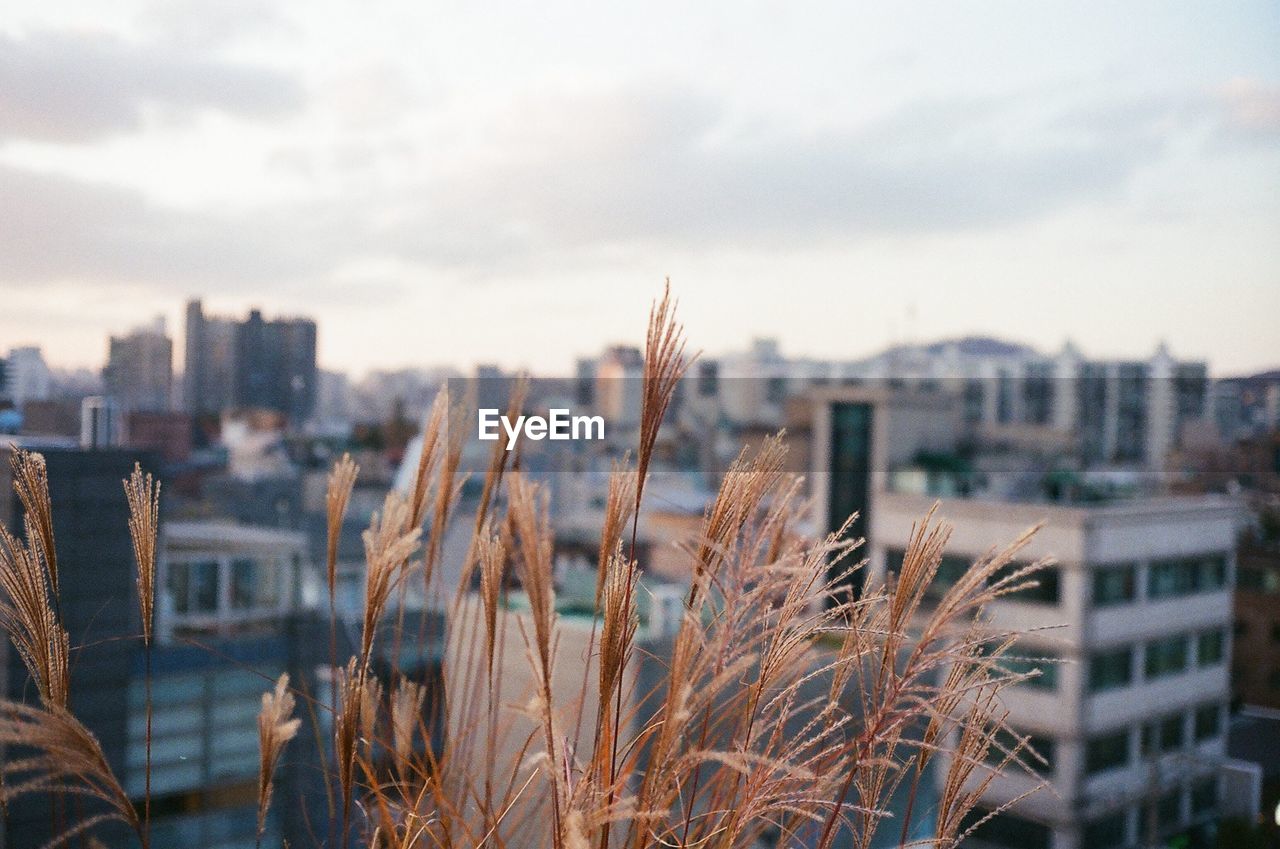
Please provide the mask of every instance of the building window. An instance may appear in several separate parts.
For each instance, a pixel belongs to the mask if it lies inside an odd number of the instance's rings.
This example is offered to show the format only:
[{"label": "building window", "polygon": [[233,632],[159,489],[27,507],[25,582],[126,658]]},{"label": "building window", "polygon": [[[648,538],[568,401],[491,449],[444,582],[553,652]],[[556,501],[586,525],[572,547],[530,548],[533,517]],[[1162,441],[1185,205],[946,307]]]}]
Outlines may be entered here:
[{"label": "building window", "polygon": [[1088,823],[1084,828],[1082,845],[1091,849],[1114,849],[1125,846],[1127,842],[1127,828],[1128,814],[1126,810],[1122,810]]},{"label": "building window", "polygon": [[1028,364],[1023,382],[1023,422],[1040,425],[1049,424],[1051,420],[1054,391],[1053,386],[1053,364],[1049,362],[1038,362]]},{"label": "building window", "polygon": [[983,382],[979,379],[970,378],[965,381],[963,391],[963,415],[965,423],[972,424],[982,421],[984,417],[984,408],[985,394]]},{"label": "building window", "polygon": [[275,562],[248,558],[238,558],[231,561],[231,607],[237,610],[248,610],[277,607],[280,599],[279,582],[280,570]]},{"label": "building window", "polygon": [[1148,806],[1141,807],[1138,818],[1139,844],[1144,845],[1157,842],[1152,839],[1150,814],[1154,813],[1156,835],[1166,835],[1177,829],[1181,823],[1181,808],[1182,794],[1180,789],[1173,789],[1158,797],[1153,803],[1154,811]]},{"label": "building window", "polygon": [[[869,494],[871,490],[871,463],[873,412],[870,404],[838,402],[831,405],[830,466],[830,490],[828,500],[828,528],[832,533],[840,530],[853,513],[859,514],[845,531],[847,540],[865,536],[869,523]],[[862,574],[858,572],[846,577],[855,595],[861,592]],[[832,567],[832,576],[844,574],[845,566],[837,564]]]},{"label": "building window", "polygon": [[1207,777],[1196,782],[1191,789],[1191,811],[1193,817],[1199,817],[1214,812],[1217,806],[1218,784],[1216,777]]},{"label": "building window", "polygon": [[1186,670],[1189,641],[1186,635],[1176,635],[1147,643],[1145,655],[1145,673],[1147,679],[1156,679],[1180,673]]},{"label": "building window", "polygon": [[1206,666],[1215,665],[1223,661],[1225,652],[1225,634],[1223,630],[1216,629],[1209,631],[1201,632],[1197,639],[1197,662],[1199,666]]},{"label": "building window", "polygon": [[[274,676],[276,669],[221,669],[156,676],[152,682],[152,792],[158,794],[180,793],[206,787],[211,775],[216,782],[255,778],[259,763],[257,715],[261,708],[263,681]],[[130,793],[141,795],[145,788],[147,723],[146,718],[146,691],[143,678],[130,679],[126,697],[128,731],[124,783]]]},{"label": "building window", "polygon": [[1157,821],[1161,832],[1177,827],[1181,822],[1181,792],[1175,789],[1161,796],[1157,802],[1156,809]]},{"label": "building window", "polygon": [[1245,591],[1272,594],[1280,593],[1280,569],[1255,566],[1240,566],[1238,570],[1237,582],[1240,589]]},{"label": "building window", "polygon": [[1112,733],[1091,738],[1086,742],[1085,761],[1086,773],[1090,775],[1109,770],[1127,766],[1130,760],[1130,735],[1127,728]]},{"label": "building window", "polygon": [[172,628],[204,630],[235,626],[276,615],[282,610],[289,598],[287,591],[301,567],[297,555],[261,553],[220,557],[187,555],[190,559],[175,558],[164,563],[162,581],[165,591],[159,610],[159,626],[163,634]]},{"label": "building window", "polygon": [[[1030,768],[1040,775],[1049,776],[1054,772],[1056,749],[1054,739],[1038,735],[1028,735],[1013,729],[1001,729],[996,733],[993,744],[987,749],[986,762],[997,766],[1002,763],[1017,749],[1016,760]],[[1025,736],[1027,742],[1020,747],[1020,742]]]},{"label": "building window", "polygon": [[[923,602],[924,606],[930,606],[940,600],[945,593],[968,572],[972,565],[972,561],[966,557],[955,555],[943,555],[933,579],[924,589]],[[900,575],[906,553],[901,549],[886,549],[886,574],[895,578]]]},{"label": "building window", "polygon": [[[1021,685],[1032,688],[1047,690],[1057,690],[1057,672],[1060,661],[1056,656],[1041,649],[1030,648],[1026,650],[1029,654],[1006,655],[1000,658],[999,666],[1011,674],[1029,676],[1017,682]],[[1019,651],[1015,646],[1014,651]]]},{"label": "building window", "polygon": [[1129,686],[1132,679],[1132,648],[1127,647],[1093,654],[1089,661],[1089,686],[1091,691],[1098,692]]},{"label": "building window", "polygon": [[1148,594],[1151,599],[1172,598],[1222,589],[1226,584],[1226,556],[1222,554],[1209,554],[1196,557],[1154,561],[1151,565],[1148,578]]},{"label": "building window", "polygon": [[1093,590],[1093,601],[1095,606],[1102,607],[1131,603],[1136,599],[1136,570],[1134,564],[1126,564],[1117,566],[1101,567],[1094,571]]},{"label": "building window", "polygon": [[1197,743],[1220,735],[1222,708],[1220,704],[1213,703],[1200,706],[1194,711],[1194,738]]},{"label": "building window", "polygon": [[168,579],[167,583],[174,611],[178,613],[205,614],[216,613],[218,606],[218,562],[214,560],[197,560],[199,561],[171,563],[168,568]]},{"label": "building window", "polygon": [[1153,755],[1181,750],[1185,743],[1185,728],[1184,717],[1182,713],[1175,713],[1158,720],[1144,725],[1142,736],[1142,750],[1144,755]]},{"label": "building window", "polygon": [[1046,825],[1004,812],[993,814],[991,810],[975,806],[962,822],[959,831],[964,832],[973,827],[972,838],[987,845],[1015,849],[1050,849],[1052,841],[1052,830]]},{"label": "building window", "polygon": [[714,361],[702,361],[698,363],[697,378],[697,394],[701,397],[712,397],[718,394],[719,364]]},{"label": "building window", "polygon": [[[1018,579],[1017,583],[1029,582],[1034,584],[1016,592],[1002,596],[1000,600],[1040,605],[1057,605],[1060,600],[1060,570],[1056,567],[1051,566],[1038,569],[1023,578]],[[991,582],[995,583],[1029,567],[1028,563],[1009,563],[991,576]]]}]

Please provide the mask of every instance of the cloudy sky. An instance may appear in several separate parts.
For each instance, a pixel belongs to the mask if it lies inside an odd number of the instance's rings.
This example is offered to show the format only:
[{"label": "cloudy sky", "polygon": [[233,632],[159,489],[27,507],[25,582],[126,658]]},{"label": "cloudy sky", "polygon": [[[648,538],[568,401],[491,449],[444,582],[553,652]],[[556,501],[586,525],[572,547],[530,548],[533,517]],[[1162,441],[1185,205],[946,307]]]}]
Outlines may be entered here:
[{"label": "cloudy sky", "polygon": [[791,353],[851,358],[890,343],[981,331],[1055,349],[1068,337],[1096,355],[1144,354],[1165,338],[1180,355],[1208,357],[1219,374],[1280,364],[1280,9],[1272,2],[846,2],[463,3],[410,1],[246,0],[117,3],[62,0],[7,10],[0,23],[0,345],[40,343],[55,364],[99,366],[107,336],[164,313],[177,331],[184,299],[201,294],[213,310],[311,313],[321,322],[321,364],[346,369],[484,360],[555,370],[610,341],[641,339],[647,304],[670,275],[693,343],[710,351],[739,348],[755,335],[776,335]]}]

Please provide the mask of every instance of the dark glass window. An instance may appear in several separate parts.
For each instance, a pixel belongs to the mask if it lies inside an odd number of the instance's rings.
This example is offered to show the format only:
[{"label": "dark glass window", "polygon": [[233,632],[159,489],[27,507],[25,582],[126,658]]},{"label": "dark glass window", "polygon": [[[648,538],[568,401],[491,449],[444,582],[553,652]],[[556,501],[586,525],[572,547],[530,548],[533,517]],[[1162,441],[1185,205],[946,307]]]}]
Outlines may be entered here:
[{"label": "dark glass window", "polygon": [[1170,598],[1218,590],[1226,586],[1226,556],[1221,554],[1208,554],[1195,557],[1155,561],[1151,565],[1148,578],[1148,595],[1153,599]]},{"label": "dark glass window", "polygon": [[1161,796],[1157,802],[1157,818],[1161,831],[1178,826],[1181,821],[1181,795],[1179,791],[1173,790]]},{"label": "dark glass window", "polygon": [[1148,679],[1155,679],[1180,673],[1186,670],[1189,641],[1187,635],[1176,635],[1147,643],[1145,657],[1145,674]]},{"label": "dark glass window", "polygon": [[[1050,566],[1039,569],[1023,578],[1018,579],[1017,583],[1034,583],[1035,585],[1004,596],[1001,600],[1041,605],[1058,605],[1060,598],[1060,570],[1056,567]],[[1030,566],[1026,563],[1010,563],[996,572],[991,579],[994,583]]]},{"label": "dark glass window", "polygon": [[1238,568],[1237,581],[1239,589],[1253,592],[1274,593],[1280,590],[1280,570],[1254,566],[1242,566]]},{"label": "dark glass window", "polygon": [[1114,459],[1122,463],[1145,460],[1145,439],[1147,427],[1146,402],[1148,383],[1147,369],[1143,363],[1124,363],[1117,368],[1115,387],[1118,398],[1116,417],[1115,452]]},{"label": "dark glass window", "polygon": [[1197,663],[1201,666],[1208,666],[1222,662],[1224,658],[1225,634],[1223,630],[1216,629],[1210,631],[1206,631],[1199,634],[1197,640]]},{"label": "dark glass window", "polygon": [[1220,734],[1222,707],[1218,702],[1200,706],[1194,712],[1194,738],[1197,742],[1216,737]]},{"label": "dark glass window", "polygon": [[993,814],[989,809],[975,807],[963,820],[959,830],[963,832],[981,822],[972,833],[973,839],[981,841],[986,844],[1014,849],[1050,849],[1052,838],[1052,830],[1043,824],[1006,813]]},{"label": "dark glass window", "polygon": [[1121,810],[1096,820],[1087,824],[1083,833],[1083,846],[1093,849],[1115,849],[1126,845],[1126,826],[1128,817],[1126,811]]},{"label": "dark glass window", "polygon": [[1038,673],[1020,681],[1019,685],[1046,690],[1056,690],[1059,659],[1051,653],[1032,648],[1024,649],[1014,647],[1011,652],[1000,659],[999,665],[1013,674],[1025,674],[1038,671]]},{"label": "dark glass window", "polygon": [[1219,554],[1213,554],[1200,559],[1198,567],[1198,591],[1206,592],[1219,590],[1225,587],[1227,583],[1227,560],[1225,555]]},{"label": "dark glass window", "polygon": [[719,374],[717,361],[704,360],[698,363],[697,376],[697,394],[702,397],[715,396],[718,392],[718,384]]},{"label": "dark glass window", "polygon": [[1049,424],[1051,419],[1053,396],[1053,364],[1048,362],[1029,363],[1023,382],[1023,418],[1028,424]]},{"label": "dark glass window", "polygon": [[1183,714],[1177,713],[1168,715],[1161,719],[1147,724],[1143,727],[1142,742],[1142,750],[1144,755],[1151,755],[1176,751],[1182,748],[1185,743],[1185,726]]},{"label": "dark glass window", "polygon": [[1136,569],[1132,563],[1114,566],[1100,567],[1095,570],[1093,584],[1093,601],[1096,606],[1100,607],[1131,603],[1136,599]]},{"label": "dark glass window", "polygon": [[1216,777],[1209,777],[1200,780],[1193,784],[1191,790],[1191,808],[1193,816],[1200,816],[1214,811],[1217,807],[1218,783]]},{"label": "dark glass window", "polygon": [[1148,596],[1153,599],[1168,598],[1191,594],[1194,590],[1194,572],[1189,561],[1176,560],[1156,562],[1151,565],[1148,578]]},{"label": "dark glass window", "polygon": [[168,567],[167,584],[168,592],[173,604],[174,613],[189,613],[189,563],[171,562]]},{"label": "dark glass window", "polygon": [[218,563],[214,561],[199,561],[191,565],[191,608],[192,612],[209,613],[216,613],[218,608]]},{"label": "dark glass window", "polygon": [[[859,514],[846,531],[847,537],[851,539],[867,536],[871,462],[872,407],[868,404],[839,402],[831,405],[830,490],[828,504],[828,531],[837,532],[854,513]],[[860,592],[861,570],[851,577],[854,593]],[[846,567],[842,564],[832,568],[843,571]]]},{"label": "dark glass window", "polygon": [[[1164,794],[1158,798],[1155,805],[1156,823],[1156,830],[1158,834],[1166,834],[1178,827],[1181,822],[1181,791],[1173,790]],[[1138,818],[1140,842],[1145,843],[1150,841],[1150,822],[1147,813],[1143,812]]]},{"label": "dark glass window", "polygon": [[1018,745],[1020,740],[1026,736],[1027,742],[1017,752],[1016,759],[1045,777],[1051,775],[1054,769],[1056,750],[1054,739],[1038,735],[1028,735],[1013,729],[1002,729],[995,734],[995,743],[987,750],[986,761],[991,764],[1001,764]]},{"label": "dark glass window", "polygon": [[259,565],[255,560],[246,558],[239,558],[232,561],[231,590],[232,609],[243,610],[251,609],[254,605],[254,592],[258,579]]},{"label": "dark glass window", "polygon": [[[933,579],[924,590],[924,604],[935,603],[957,582],[966,574],[973,564],[968,558],[956,555],[943,555]],[[905,555],[903,549],[886,549],[886,574],[895,578],[900,575]]]},{"label": "dark glass window", "polygon": [[1132,649],[1127,647],[1092,654],[1089,663],[1089,686],[1091,691],[1098,692],[1128,686],[1132,679]]},{"label": "dark glass window", "polygon": [[1087,773],[1092,774],[1129,765],[1130,757],[1130,736],[1127,728],[1115,732],[1091,738],[1086,742],[1085,763]]},{"label": "dark glass window", "polygon": [[231,594],[232,608],[236,610],[250,610],[274,607],[279,603],[280,597],[279,593],[280,575],[277,561],[266,561],[250,558],[237,558],[231,562]]},{"label": "dark glass window", "polygon": [[1015,385],[1013,376],[1003,371],[997,377],[997,421],[1002,424],[1011,422],[1013,418],[1013,405],[1015,390]]},{"label": "dark glass window", "polygon": [[963,391],[963,414],[965,422],[971,424],[979,422],[983,419],[984,411],[985,392],[983,382],[979,379],[966,379]]},{"label": "dark glass window", "polygon": [[1079,435],[1082,458],[1089,463],[1111,460],[1106,454],[1107,390],[1106,366],[1096,363],[1085,363],[1081,367],[1076,385],[1077,407],[1079,414]]}]

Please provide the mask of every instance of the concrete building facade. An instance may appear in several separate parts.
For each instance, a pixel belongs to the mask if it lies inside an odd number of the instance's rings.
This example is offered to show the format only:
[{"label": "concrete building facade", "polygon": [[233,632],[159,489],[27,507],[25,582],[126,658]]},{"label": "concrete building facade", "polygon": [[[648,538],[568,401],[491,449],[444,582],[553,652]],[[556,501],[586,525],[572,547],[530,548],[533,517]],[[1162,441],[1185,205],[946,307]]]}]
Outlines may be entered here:
[{"label": "concrete building facade", "polygon": [[[299,588],[306,548],[303,534],[218,523],[171,522],[165,511],[161,519],[157,572],[156,627],[151,664],[154,713],[151,781],[152,845],[244,849],[255,846],[258,757],[257,718],[262,694],[279,673],[289,671],[295,684],[315,691],[317,667],[328,657],[320,627],[300,603]],[[99,739],[112,770],[138,805],[144,795],[146,754],[145,681],[147,666],[140,635],[135,568],[122,482],[137,460],[154,473],[159,458],[126,449],[84,450],[29,440],[26,446],[45,455],[53,510],[61,588],[59,610],[73,645],[71,709]],[[51,838],[50,799],[29,794],[12,801],[0,830],[0,846],[42,846]],[[292,746],[277,777],[279,799],[298,799],[299,782],[314,781],[317,763],[314,746]],[[283,838],[299,843],[308,832],[300,804],[278,804],[271,815],[263,845],[280,845]],[[7,448],[0,451],[0,521],[10,528],[22,528],[21,506],[12,492]],[[1,653],[6,698],[31,700],[31,685],[16,652]],[[130,845],[130,832],[108,822],[86,832],[112,846]],[[89,817],[97,811],[89,801],[76,815]]]},{"label": "concrete building facade", "polygon": [[318,386],[316,358],[317,327],[314,321],[304,318],[265,319],[259,310],[252,310],[243,321],[206,316],[200,300],[191,300],[186,307],[186,347],[184,397],[188,411],[195,415],[216,414],[233,407],[259,408],[279,412],[295,423],[306,421],[315,410]]},{"label": "concrete building facade", "polygon": [[1038,586],[994,604],[990,612],[992,631],[1022,633],[1010,663],[1019,670],[1038,669],[1039,676],[1005,691],[1010,726],[1049,762],[1040,768],[1051,789],[1032,793],[1040,779],[1014,770],[994,780],[983,797],[983,811],[1000,811],[981,827],[970,844],[991,849],[1105,849],[1145,845],[1150,834],[1206,840],[1217,812],[1228,699],[1235,541],[1241,518],[1240,505],[1222,496],[1162,497],[1145,494],[1108,500],[1011,497],[1002,480],[982,489],[976,480],[946,481],[947,474],[920,468],[922,460],[955,449],[963,426],[946,394],[881,390],[832,390],[814,396],[813,485],[817,503],[826,509],[830,527],[854,509],[864,512],[858,533],[867,537],[864,587],[883,585],[899,568],[913,528],[933,506],[955,529],[936,581],[940,592],[989,551],[1043,522],[1024,558],[1027,563],[1051,557],[1056,563],[1038,576]]},{"label": "concrete building facade", "polygon": [[110,336],[107,363],[103,372],[104,387],[107,395],[115,400],[125,410],[162,412],[170,409],[173,381],[173,342],[166,332],[163,319],[159,317],[153,325],[138,328],[125,336]]}]

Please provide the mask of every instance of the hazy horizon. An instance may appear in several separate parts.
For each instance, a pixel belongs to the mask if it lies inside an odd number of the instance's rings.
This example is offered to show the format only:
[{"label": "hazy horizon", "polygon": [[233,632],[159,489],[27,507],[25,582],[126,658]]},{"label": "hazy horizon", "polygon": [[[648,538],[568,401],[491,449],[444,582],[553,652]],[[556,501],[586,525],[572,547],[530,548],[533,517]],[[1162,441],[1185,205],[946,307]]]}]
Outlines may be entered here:
[{"label": "hazy horizon", "polygon": [[[952,336],[928,338],[900,338],[869,349],[828,357],[780,344],[780,354],[789,359],[828,359],[834,362],[853,362],[881,353],[895,346],[927,345],[979,338],[1026,346],[1048,355],[1057,354],[1066,343],[1074,344],[1086,358],[1099,360],[1146,359],[1155,353],[1157,345],[1165,343],[1178,360],[1207,360],[1211,378],[1243,377],[1252,374],[1280,369],[1280,355],[1258,368],[1243,371],[1225,372],[1210,359],[1179,350],[1175,340],[1161,339],[1146,349],[1123,355],[1110,351],[1081,349],[1073,338],[1054,345],[1042,345],[1030,340],[973,331]],[[409,370],[451,369],[465,376],[481,365],[495,365],[510,373],[525,371],[538,377],[573,378],[576,359],[596,356],[610,345],[642,347],[643,339],[638,338],[607,340],[595,349],[578,351],[568,362],[551,364],[550,368],[537,368],[527,362],[492,359],[467,361],[436,361],[375,363],[359,369],[327,362],[318,356],[317,367],[323,371],[343,373],[357,379],[379,372],[395,372]],[[178,377],[183,372],[185,335],[181,324],[166,316],[159,316],[112,334],[119,336],[152,323],[159,317],[164,317],[167,331],[174,344],[174,374]],[[746,353],[757,339],[779,339],[768,334],[757,334],[727,348],[711,350],[691,346],[690,351],[700,357],[714,358]],[[265,318],[307,317],[299,314],[273,312],[254,303],[242,309],[213,310],[208,301],[203,301],[205,316],[243,318],[250,309],[262,309]],[[99,362],[63,363],[50,356],[51,352],[41,347],[44,358],[51,369],[73,372],[86,370],[97,372],[105,365],[105,353]],[[324,327],[318,328],[319,346],[323,351]],[[9,348],[0,350],[2,357]]]},{"label": "hazy horizon", "polygon": [[1082,4],[1066,8],[995,2],[889,7],[824,3],[800,9],[769,2],[607,9],[560,3],[479,8],[388,0],[376,7],[274,0],[76,2],[16,11],[0,23],[0,199],[9,218],[0,233],[0,349],[38,343],[52,365],[96,368],[104,361],[108,337],[165,314],[180,362],[184,299],[203,293],[211,313],[307,314],[318,321],[321,366],[346,371],[485,362],[567,374],[574,357],[642,339],[647,308],[669,274],[692,345],[717,354],[770,335],[791,355],[850,360],[897,343],[984,334],[1054,352],[1068,339],[1096,358],[1147,357],[1163,339],[1180,358],[1205,359],[1219,376],[1280,366],[1275,320],[1280,308],[1280,12],[1270,2]]}]

